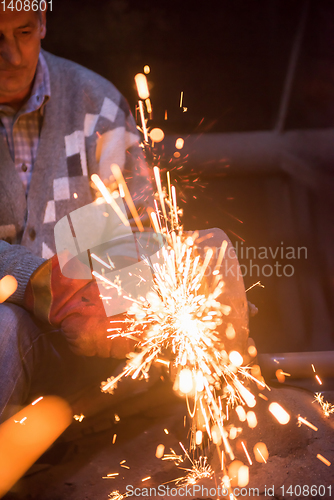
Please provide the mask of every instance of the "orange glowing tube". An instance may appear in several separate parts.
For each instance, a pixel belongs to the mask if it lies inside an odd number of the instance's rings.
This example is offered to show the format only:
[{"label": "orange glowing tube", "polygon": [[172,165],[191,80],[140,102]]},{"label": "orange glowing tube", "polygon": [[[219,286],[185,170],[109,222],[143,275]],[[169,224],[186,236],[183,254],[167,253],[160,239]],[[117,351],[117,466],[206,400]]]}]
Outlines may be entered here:
[{"label": "orange glowing tube", "polygon": [[52,444],[64,431],[72,423],[72,412],[68,404],[63,399],[53,396],[49,396],[42,399],[33,405],[28,406],[0,425],[0,498],[7,493],[10,489],[18,480],[30,467]]}]

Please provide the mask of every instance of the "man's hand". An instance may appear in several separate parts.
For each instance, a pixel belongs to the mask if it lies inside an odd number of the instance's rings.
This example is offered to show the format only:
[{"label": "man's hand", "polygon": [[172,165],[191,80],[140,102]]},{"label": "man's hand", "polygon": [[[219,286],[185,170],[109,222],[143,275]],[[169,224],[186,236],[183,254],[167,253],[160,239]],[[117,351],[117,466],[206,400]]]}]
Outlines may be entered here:
[{"label": "man's hand", "polygon": [[[61,272],[57,255],[42,264],[33,274],[30,279],[25,293],[24,304],[27,309],[40,319],[61,329],[68,341],[72,351],[77,355],[123,358],[135,347],[135,341],[123,337],[111,339],[107,337],[118,332],[114,329],[124,330],[126,315],[120,315],[107,318],[97,285],[95,280],[75,279],[66,278]],[[106,332],[112,327],[113,332]],[[76,265],[81,266],[78,260]]]}]

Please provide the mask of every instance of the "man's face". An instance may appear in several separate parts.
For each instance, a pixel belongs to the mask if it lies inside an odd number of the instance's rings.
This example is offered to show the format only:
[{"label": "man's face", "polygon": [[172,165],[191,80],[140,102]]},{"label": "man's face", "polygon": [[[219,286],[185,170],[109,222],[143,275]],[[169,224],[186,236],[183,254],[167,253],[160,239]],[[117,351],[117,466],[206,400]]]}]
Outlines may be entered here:
[{"label": "man's face", "polygon": [[0,103],[3,103],[15,105],[23,101],[29,94],[37,66],[40,49],[40,41],[44,38],[46,31],[46,22],[45,13],[40,14],[32,11],[25,12],[23,11],[19,12],[10,10],[6,5],[5,11],[0,5]]}]

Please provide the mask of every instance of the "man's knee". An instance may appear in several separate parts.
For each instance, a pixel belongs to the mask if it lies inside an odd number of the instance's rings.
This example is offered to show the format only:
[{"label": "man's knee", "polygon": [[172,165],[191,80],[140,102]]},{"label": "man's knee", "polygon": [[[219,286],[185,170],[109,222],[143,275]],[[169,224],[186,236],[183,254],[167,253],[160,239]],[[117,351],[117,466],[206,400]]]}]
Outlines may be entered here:
[{"label": "man's knee", "polygon": [[22,308],[16,305],[8,303],[0,304],[0,349],[4,352],[9,345],[17,344],[22,337],[29,341],[39,330],[38,326],[36,325],[28,312]]}]

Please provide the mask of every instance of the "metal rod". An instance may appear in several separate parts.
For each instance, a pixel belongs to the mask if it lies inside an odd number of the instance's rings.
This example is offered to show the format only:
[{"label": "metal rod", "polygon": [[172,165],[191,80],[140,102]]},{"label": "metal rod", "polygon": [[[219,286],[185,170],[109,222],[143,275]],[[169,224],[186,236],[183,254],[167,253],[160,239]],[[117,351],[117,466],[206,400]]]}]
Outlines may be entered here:
[{"label": "metal rod", "polygon": [[[293,130],[278,135],[275,131],[258,131],[254,132],[197,134],[189,135],[184,143],[183,154],[187,157],[187,161],[183,166],[183,172],[199,167],[202,176],[230,175],[229,176],[265,174],[266,175],[282,173],[282,155],[289,154],[298,157],[307,159],[318,173],[322,164],[327,165],[334,164],[334,128],[323,129]],[[175,149],[175,142],[178,137],[177,135],[165,136],[164,144],[166,157],[172,156]]]},{"label": "metal rod", "polygon": [[[317,374],[321,377],[334,377],[334,351],[317,351],[313,352],[299,352],[285,353],[259,354],[258,359],[261,371],[265,379],[275,378],[275,374],[278,369],[280,369],[290,374],[292,378],[296,379],[307,378],[312,378]],[[315,371],[313,370],[312,365],[314,366]]]}]

